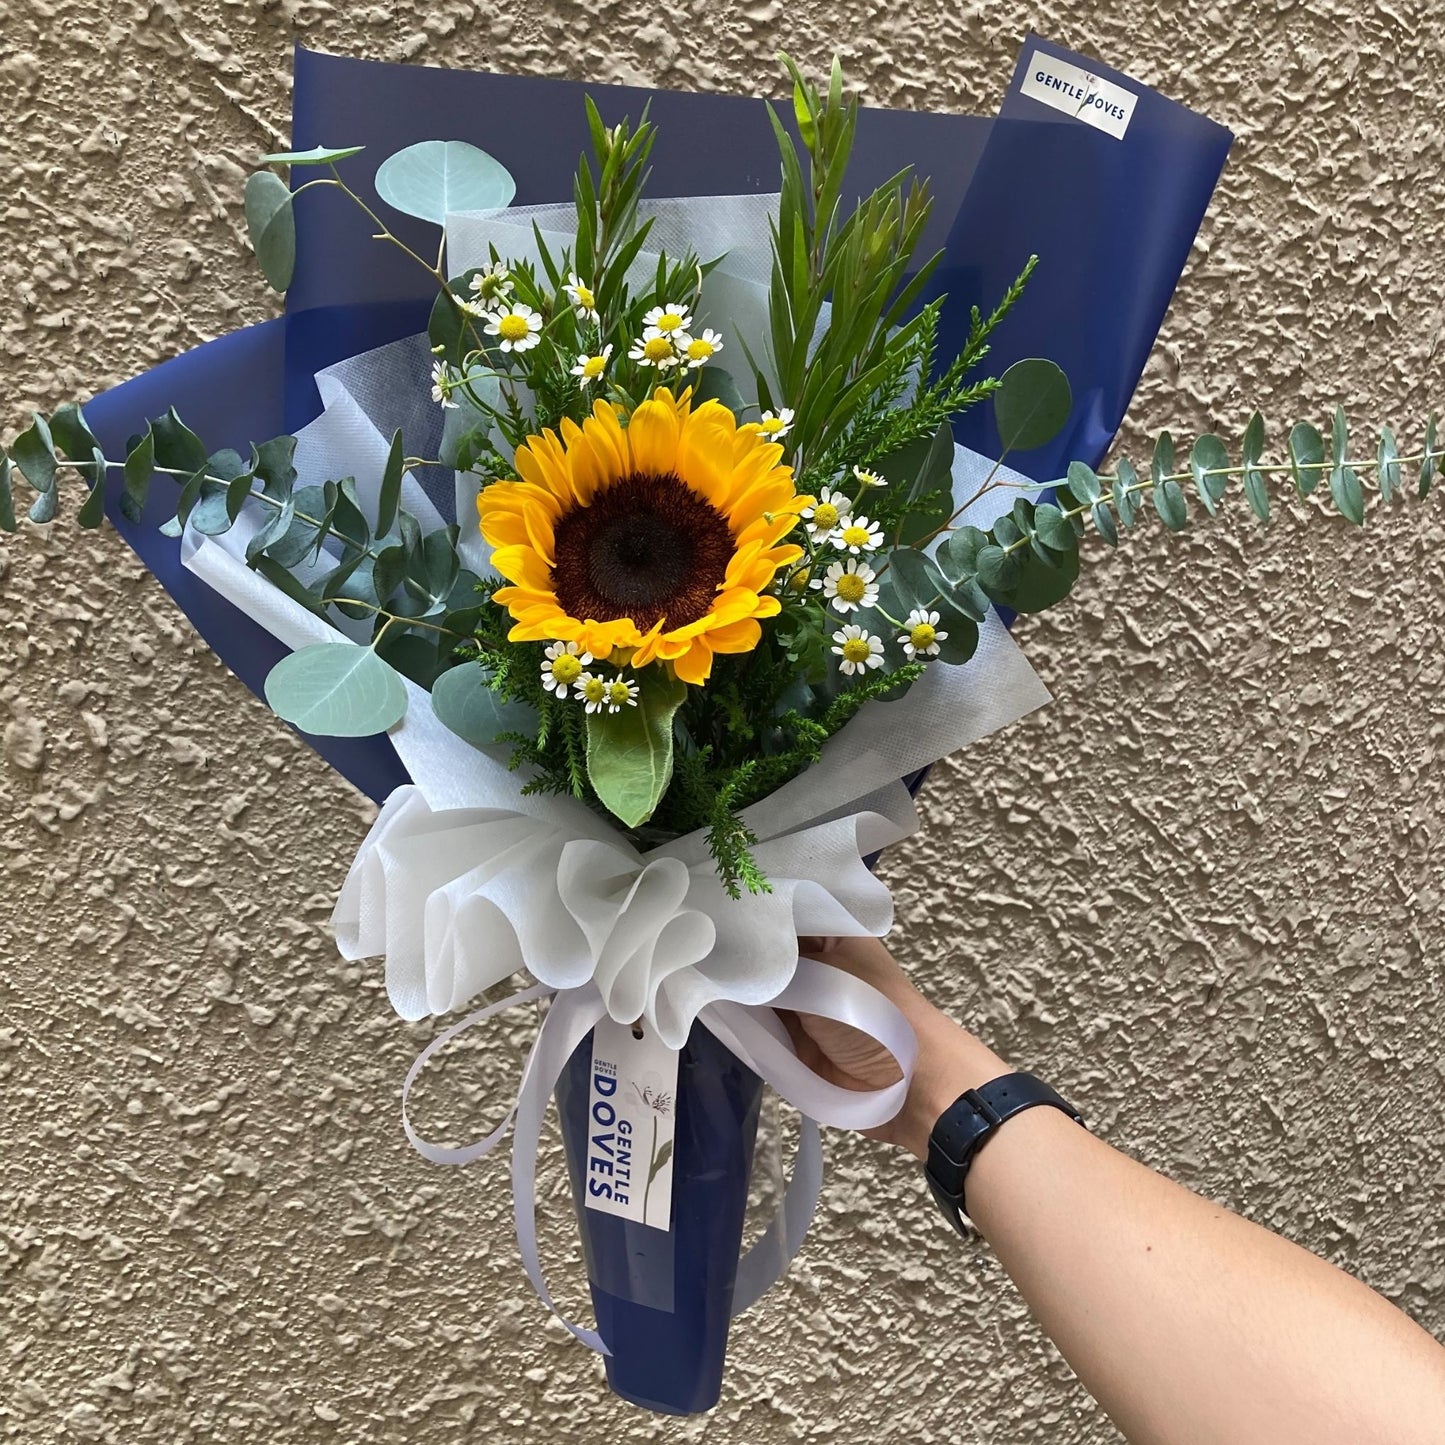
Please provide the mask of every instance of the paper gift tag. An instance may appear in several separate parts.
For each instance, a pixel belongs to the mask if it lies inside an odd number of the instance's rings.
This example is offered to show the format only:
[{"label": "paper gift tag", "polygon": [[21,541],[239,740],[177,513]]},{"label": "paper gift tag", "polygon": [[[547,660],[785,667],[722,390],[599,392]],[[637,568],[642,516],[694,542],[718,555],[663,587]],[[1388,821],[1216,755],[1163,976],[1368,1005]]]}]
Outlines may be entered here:
[{"label": "paper gift tag", "polygon": [[586,1166],[586,1207],[666,1231],[670,1229],[678,1053],[664,1045],[648,1028],[637,1038],[633,1027],[605,1018],[594,1027],[589,1102]]}]

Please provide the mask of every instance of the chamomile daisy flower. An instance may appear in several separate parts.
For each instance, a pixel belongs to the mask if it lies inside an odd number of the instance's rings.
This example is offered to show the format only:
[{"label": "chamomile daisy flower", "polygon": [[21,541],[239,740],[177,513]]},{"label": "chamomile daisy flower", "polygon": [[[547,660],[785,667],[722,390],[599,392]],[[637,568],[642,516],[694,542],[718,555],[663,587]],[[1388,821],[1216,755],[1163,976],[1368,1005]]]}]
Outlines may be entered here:
[{"label": "chamomile daisy flower", "polygon": [[485,327],[487,334],[498,337],[502,352],[525,352],[539,343],[543,317],[527,304],[518,302],[488,314]]},{"label": "chamomile daisy flower", "polygon": [[636,706],[641,689],[637,683],[619,676],[606,683],[605,700],[609,712],[617,713],[625,706]]},{"label": "chamomile daisy flower", "polygon": [[695,336],[685,333],[677,334],[674,339],[681,364],[690,369],[696,369],[708,363],[723,346],[722,336],[713,329],[704,329],[701,335]]},{"label": "chamomile daisy flower", "polygon": [[686,333],[692,324],[692,318],[685,304],[673,303],[652,307],[643,317],[644,337],[652,330],[662,334]]},{"label": "chamomile daisy flower", "polygon": [[600,353],[594,354],[580,353],[571,371],[572,375],[579,378],[584,388],[601,380],[609,362],[613,347],[609,342]]},{"label": "chamomile daisy flower", "polygon": [[576,274],[572,272],[564,289],[570,302],[574,306],[577,320],[594,325],[599,321],[595,295],[592,289]]},{"label": "chamomile daisy flower", "polygon": [[501,301],[511,294],[512,282],[506,264],[500,261],[485,263],[471,279],[469,287],[479,302]]},{"label": "chamomile daisy flower", "polygon": [[441,360],[433,363],[432,374],[432,400],[445,409],[457,409],[459,404],[451,399],[450,392],[457,381],[450,370]]},{"label": "chamomile daisy flower", "polygon": [[839,612],[845,614],[859,608],[870,608],[878,602],[879,588],[874,570],[866,563],[850,560],[831,563],[822,577],[813,579],[810,583],[811,588],[822,590],[824,598]]},{"label": "chamomile daisy flower", "polygon": [[948,632],[939,629],[940,613],[916,607],[909,614],[903,623],[904,631],[898,638],[910,661],[937,655],[940,650],[939,644],[949,636]]},{"label": "chamomile daisy flower", "polygon": [[861,515],[855,518],[844,518],[829,538],[834,546],[853,555],[875,550],[882,544],[883,536],[881,525]]},{"label": "chamomile daisy flower", "polygon": [[852,475],[861,488],[882,488],[888,485],[886,478],[876,472],[853,466]]},{"label": "chamomile daisy flower", "polygon": [[834,633],[832,652],[840,658],[839,669],[846,675],[859,674],[882,667],[884,663],[882,640],[878,636],[868,634],[864,628],[856,624],[849,624]]},{"label": "chamomile daisy flower", "polygon": [[664,371],[679,365],[679,359],[671,335],[653,330],[650,334],[636,340],[628,354],[630,360]]},{"label": "chamomile daisy flower", "polygon": [[576,693],[584,702],[586,712],[590,714],[598,712],[608,707],[608,683],[606,679],[589,672],[583,672],[576,684]]},{"label": "chamomile daisy flower", "polygon": [[585,667],[593,661],[590,654],[580,649],[577,643],[557,641],[545,648],[541,672],[544,689],[562,698],[566,696],[570,688],[579,682]]},{"label": "chamomile daisy flower", "polygon": [[791,427],[795,414],[793,409],[782,408],[776,413],[770,410],[763,410],[759,425],[760,431],[766,440],[777,442],[781,441]]},{"label": "chamomile daisy flower", "polygon": [[801,514],[814,541],[821,542],[828,538],[851,513],[853,502],[840,491],[825,487],[818,496],[817,500]]}]

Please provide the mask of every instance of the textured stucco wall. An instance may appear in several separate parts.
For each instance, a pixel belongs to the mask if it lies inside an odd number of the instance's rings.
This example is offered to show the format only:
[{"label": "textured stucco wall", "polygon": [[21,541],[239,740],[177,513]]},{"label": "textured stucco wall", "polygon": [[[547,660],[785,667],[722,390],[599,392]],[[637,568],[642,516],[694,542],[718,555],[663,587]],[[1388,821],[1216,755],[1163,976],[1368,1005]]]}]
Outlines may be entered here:
[{"label": "textured stucco wall", "polygon": [[[422,1163],[397,1127],[397,1084],[428,1032],[391,1017],[376,972],[336,961],[325,919],[368,809],[215,663],[116,538],[66,533],[0,545],[0,860],[0,1427],[6,1439],[150,1441],[935,1440],[1067,1444],[1114,1439],[981,1245],[961,1246],[941,1229],[912,1166],[861,1140],[833,1139],[827,1202],[797,1268],[736,1335],[724,1404],[713,1418],[662,1427],[605,1395],[596,1363],[547,1322],[515,1264],[501,1163],[454,1174]],[[1058,698],[1053,707],[942,770],[925,795],[929,830],[886,862],[902,908],[896,942],[925,985],[1015,1059],[1057,1079],[1121,1146],[1361,1274],[1435,1332],[1445,1330],[1441,867],[1441,517],[1439,502],[1355,530],[1301,510],[1262,536],[1238,515],[1168,543],[1154,531],[1092,565],[1071,606],[1019,633]],[[7,179],[0,253],[4,420],[116,380],[269,310],[239,239],[239,183],[250,156],[284,139],[291,40],[342,53],[666,85],[776,91],[771,54],[781,43],[817,67],[836,43],[873,103],[983,109],[995,104],[1026,26],[1092,52],[1235,127],[1240,139],[1130,423],[1241,426],[1248,400],[1283,422],[1342,398],[1363,420],[1391,410],[1414,425],[1437,378],[1445,283],[1443,33],[1433,0],[1183,5],[736,0],[682,6],[431,3],[8,0],[0,6],[0,156]],[[528,1039],[522,1024],[437,1069],[419,1112],[438,1130],[501,1097]],[[551,1257],[576,1254],[558,1226]]]}]

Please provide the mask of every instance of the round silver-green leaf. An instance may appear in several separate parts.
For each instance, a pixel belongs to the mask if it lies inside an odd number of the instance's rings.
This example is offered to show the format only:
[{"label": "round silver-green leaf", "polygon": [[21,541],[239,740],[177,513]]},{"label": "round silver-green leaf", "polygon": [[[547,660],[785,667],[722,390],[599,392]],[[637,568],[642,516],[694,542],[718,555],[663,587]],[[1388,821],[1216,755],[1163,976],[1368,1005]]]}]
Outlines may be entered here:
[{"label": "round silver-green leaf", "polygon": [[1043,445],[1057,435],[1068,421],[1072,405],[1071,387],[1063,371],[1053,362],[1039,357],[1017,361],[1005,371],[994,397],[995,417],[1004,451],[1028,451]]},{"label": "round silver-green leaf", "polygon": [[346,642],[313,644],[288,655],[269,672],[264,687],[267,702],[280,717],[304,732],[317,736],[369,736],[386,730],[401,720],[407,709],[407,691],[399,675],[370,649]]},{"label": "round silver-green leaf", "polygon": [[462,141],[426,141],[408,147],[388,158],[376,172],[375,186],[382,199],[399,211],[443,226],[449,213],[501,208],[510,205],[517,189],[511,175],[502,164],[478,148]]}]

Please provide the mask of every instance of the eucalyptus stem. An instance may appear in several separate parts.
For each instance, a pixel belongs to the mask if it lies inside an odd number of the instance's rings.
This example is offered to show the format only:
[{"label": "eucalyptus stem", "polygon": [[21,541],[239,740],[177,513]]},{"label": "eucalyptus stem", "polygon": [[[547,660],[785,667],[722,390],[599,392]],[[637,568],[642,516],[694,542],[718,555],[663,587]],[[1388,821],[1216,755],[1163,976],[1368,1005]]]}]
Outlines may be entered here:
[{"label": "eucalyptus stem", "polygon": [[338,597],[325,599],[332,605],[346,605],[360,607],[387,619],[370,645],[375,647],[388,627],[394,622],[399,621],[408,626],[421,628],[444,635],[465,639],[466,635],[440,625],[413,618],[405,614],[396,613],[388,609],[361,599]]}]

